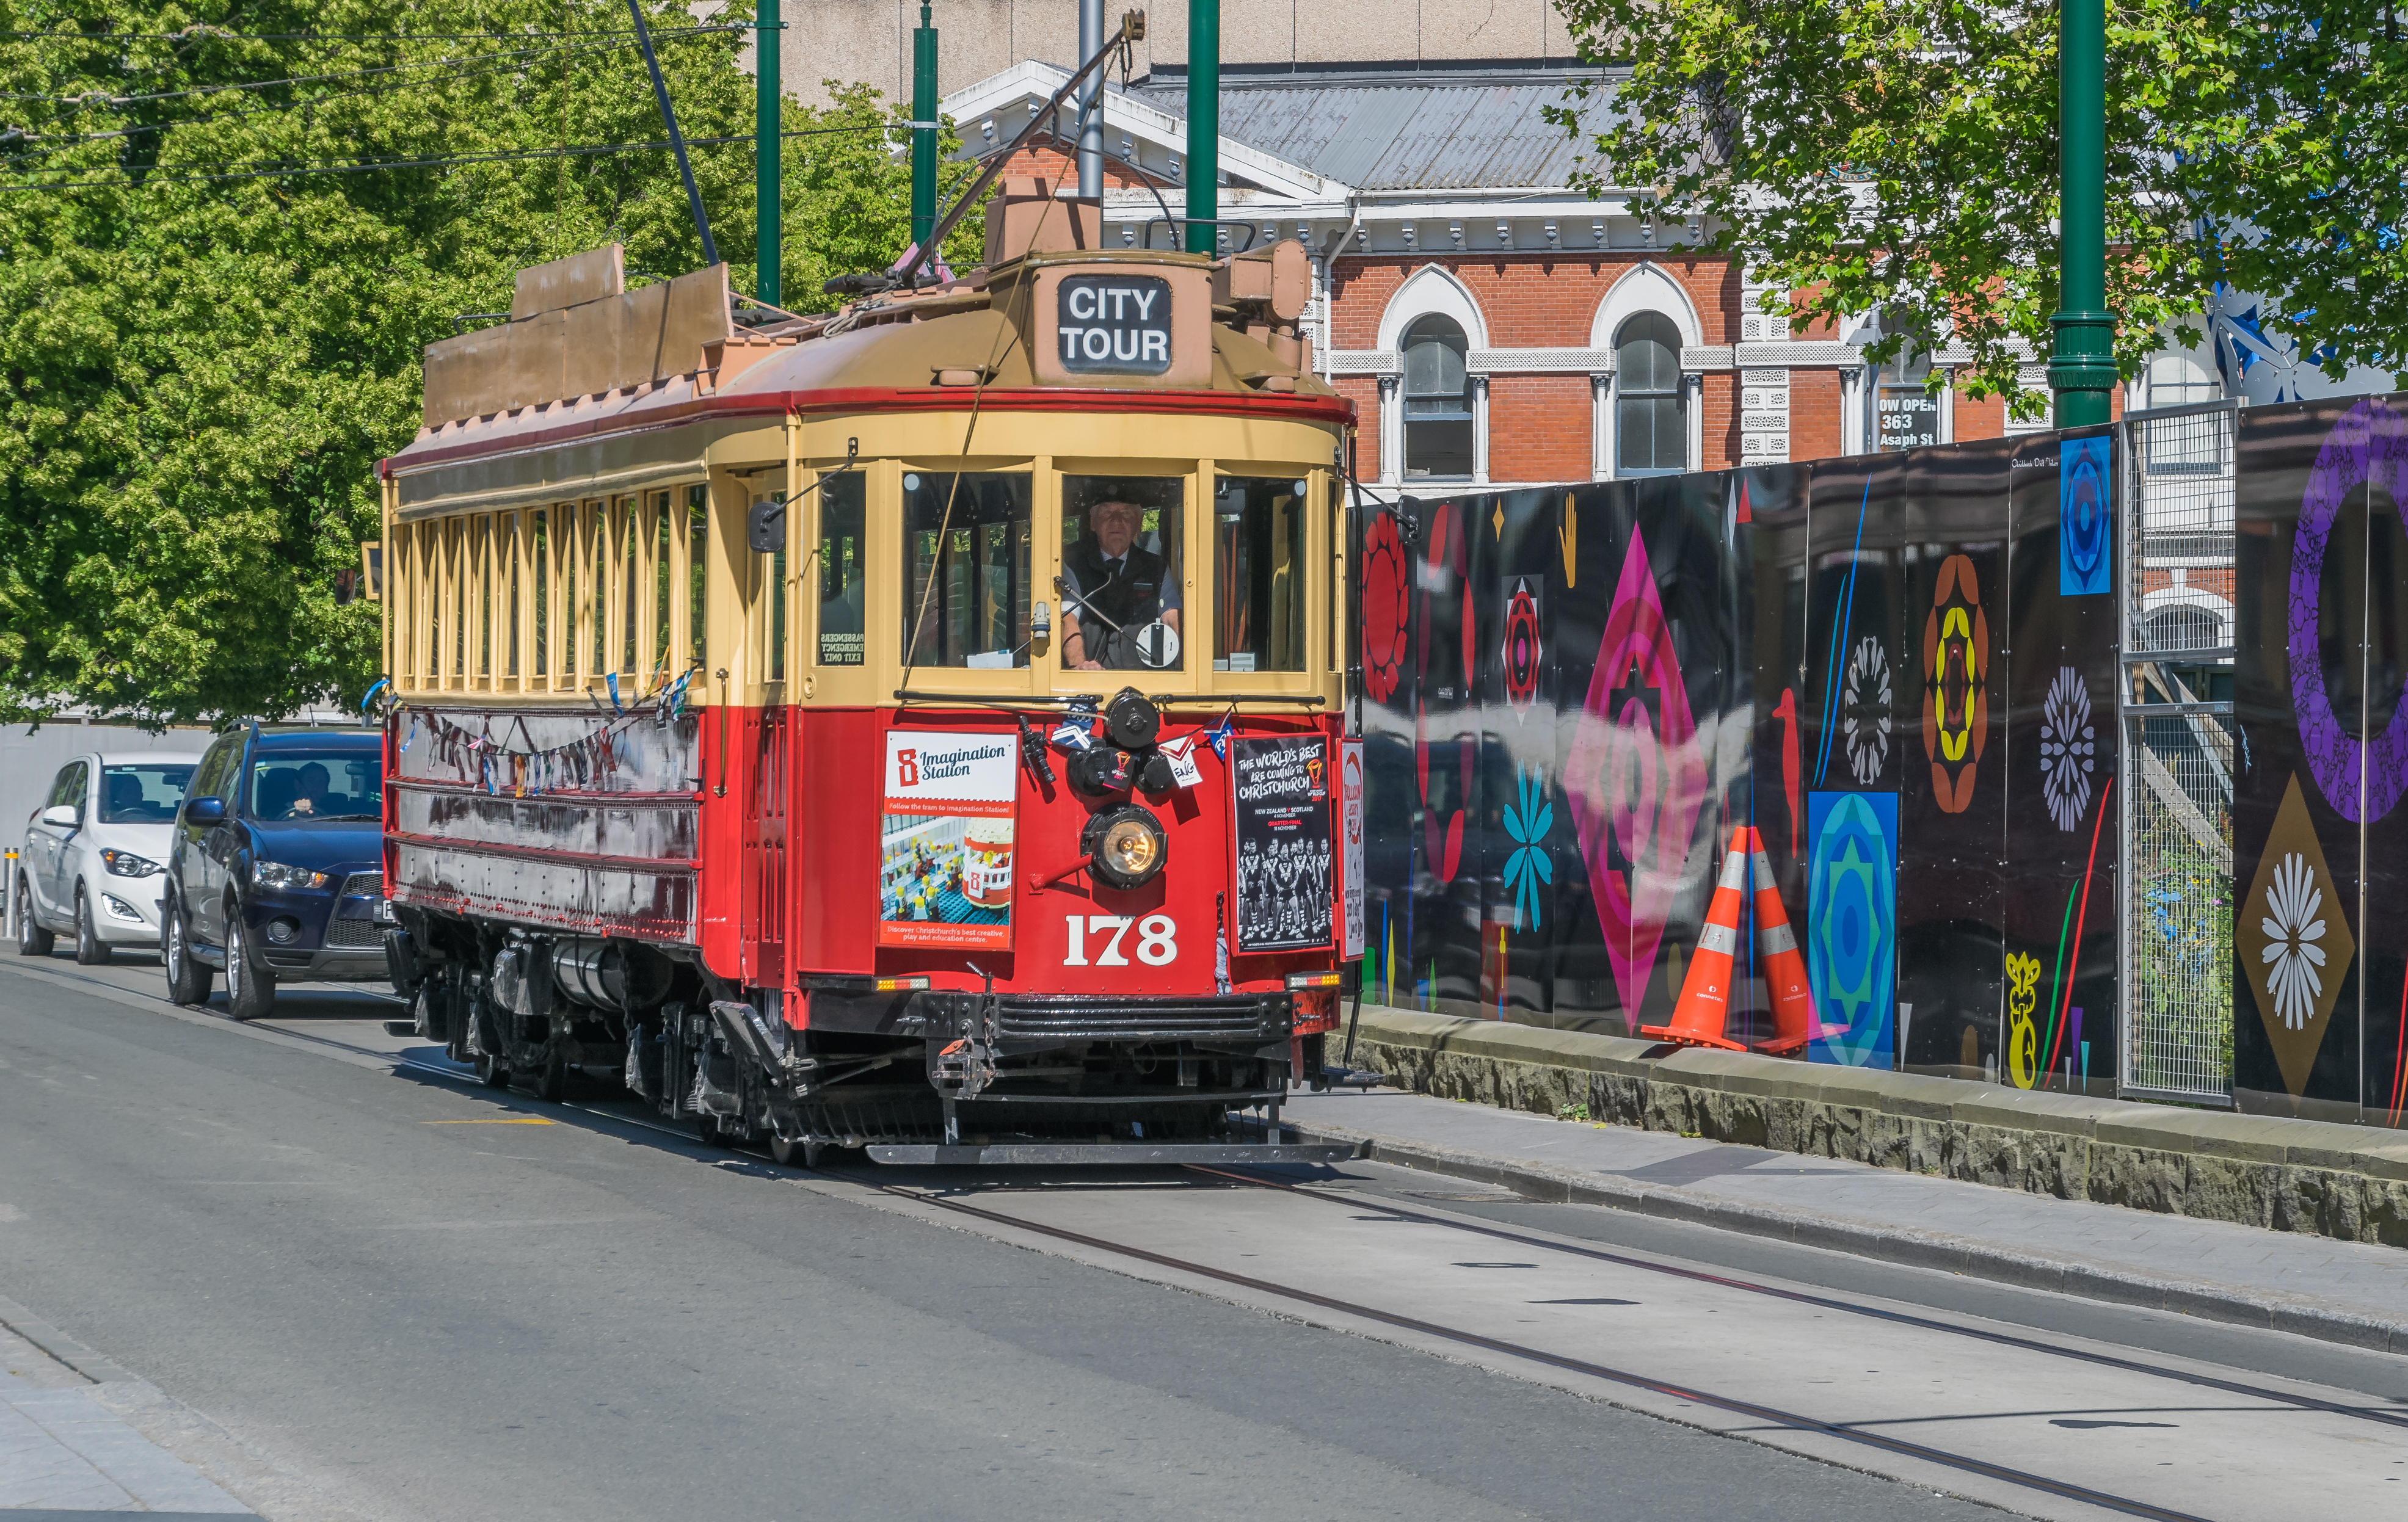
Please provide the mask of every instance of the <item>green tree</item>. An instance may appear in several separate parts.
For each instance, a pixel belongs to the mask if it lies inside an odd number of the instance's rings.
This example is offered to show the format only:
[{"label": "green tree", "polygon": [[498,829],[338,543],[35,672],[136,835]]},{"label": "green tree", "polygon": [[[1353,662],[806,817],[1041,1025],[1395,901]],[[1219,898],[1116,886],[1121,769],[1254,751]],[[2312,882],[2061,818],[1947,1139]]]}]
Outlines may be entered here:
[{"label": "green tree", "polygon": [[[2043,0],[1560,0],[1587,61],[1627,60],[1627,78],[1584,87],[1555,117],[1590,150],[1582,182],[1593,192],[1633,187],[1657,196],[1666,214],[1706,219],[1713,246],[1801,293],[1792,314],[1804,320],[1880,312],[1876,361],[1959,341],[1974,355],[1961,377],[1974,395],[2007,393],[2028,417],[2043,398],[2017,391],[2016,365],[2047,356],[2057,297],[2057,7]],[[2237,7],[2215,0],[2115,0],[2107,13],[2107,171],[2110,304],[2122,319],[2115,359],[2128,378],[2164,343],[2164,325],[2199,312],[2219,280],[2272,298],[2281,309],[2272,321],[2339,374],[2352,362],[2397,367],[2408,289],[2401,282],[2401,150],[2408,148],[2408,100],[2386,10],[2372,4]]]},{"label": "green tree", "polygon": [[[22,718],[77,702],[156,721],[287,713],[333,693],[355,699],[376,670],[377,608],[335,603],[334,581],[378,529],[373,466],[415,434],[423,346],[455,331],[455,318],[506,307],[516,269],[619,239],[632,270],[657,278],[699,266],[700,249],[624,7],[609,0],[0,0],[0,715]],[[883,266],[908,241],[908,168],[889,151],[891,109],[872,90],[849,88],[823,111],[787,103],[785,290],[815,292],[826,275]],[[752,7],[741,0],[703,22],[670,0],[643,0],[720,251],[739,292],[754,284],[753,80],[742,64]]]}]

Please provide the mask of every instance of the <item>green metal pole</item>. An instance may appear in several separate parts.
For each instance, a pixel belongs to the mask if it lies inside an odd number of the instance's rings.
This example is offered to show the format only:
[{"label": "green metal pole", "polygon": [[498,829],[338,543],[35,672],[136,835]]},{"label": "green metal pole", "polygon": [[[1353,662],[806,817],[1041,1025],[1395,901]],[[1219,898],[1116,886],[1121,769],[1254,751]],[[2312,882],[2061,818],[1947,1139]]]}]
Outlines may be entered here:
[{"label": "green metal pole", "polygon": [[[937,220],[938,133],[933,125],[912,128],[910,237],[915,245],[924,245],[932,235]],[[938,87],[938,31],[933,27],[931,7],[924,0],[920,11],[921,25],[913,32],[913,77],[912,121],[934,124],[939,109]],[[927,265],[932,268],[936,263],[933,250]]]},{"label": "green metal pole", "polygon": [[756,205],[757,208],[756,297],[773,305],[780,303],[781,255],[781,62],[782,28],[779,0],[759,0],[756,36]]},{"label": "green metal pole", "polygon": [[1220,0],[1188,0],[1188,56],[1186,197],[1186,251],[1210,255],[1216,252],[1219,179],[1217,159],[1219,88]]},{"label": "green metal pole", "polygon": [[2056,403],[2055,422],[2060,429],[2109,422],[2116,377],[2114,356],[2114,316],[2105,308],[2104,143],[2104,0],[2062,0],[2060,43],[2060,185],[2061,282],[2059,310],[2051,318],[2056,340],[2048,374]]}]

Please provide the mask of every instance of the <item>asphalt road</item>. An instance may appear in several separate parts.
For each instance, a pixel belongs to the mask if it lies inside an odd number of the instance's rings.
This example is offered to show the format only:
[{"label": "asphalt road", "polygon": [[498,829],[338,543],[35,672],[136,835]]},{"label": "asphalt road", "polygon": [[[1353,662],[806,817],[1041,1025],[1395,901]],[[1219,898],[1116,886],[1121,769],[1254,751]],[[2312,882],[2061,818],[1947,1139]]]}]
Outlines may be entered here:
[{"label": "asphalt road", "polygon": [[[267,1030],[165,1007],[155,963],[82,970],[64,958],[0,963],[0,1293],[184,1401],[364,1518],[940,1517],[1634,1517],[1722,1522],[2112,1515],[2045,1487],[1851,1441],[1861,1430],[2192,1516],[2374,1515],[2401,1504],[2408,1430],[2313,1401],[2408,1420],[2403,1359],[1962,1281],[1580,1207],[1547,1207],[1374,1166],[1289,1176],[1320,1191],[1303,1196],[1179,1172],[979,1180],[874,1170],[810,1177],[685,1142],[599,1092],[562,1107],[470,1087],[378,1025],[399,1010],[367,990],[292,989]],[[1700,1263],[1824,1295],[1820,1305],[1664,1273]],[[1699,1390],[1812,1416],[1812,1430],[1698,1400]]]}]

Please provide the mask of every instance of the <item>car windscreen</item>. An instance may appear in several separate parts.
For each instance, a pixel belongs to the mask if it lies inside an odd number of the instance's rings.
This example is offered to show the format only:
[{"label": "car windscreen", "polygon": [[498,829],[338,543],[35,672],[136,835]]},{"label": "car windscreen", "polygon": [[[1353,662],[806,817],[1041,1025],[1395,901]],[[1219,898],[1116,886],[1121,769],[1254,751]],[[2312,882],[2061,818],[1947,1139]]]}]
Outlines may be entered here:
[{"label": "car windscreen", "polygon": [[248,811],[252,818],[267,820],[381,818],[381,754],[356,748],[314,750],[295,749],[253,753],[248,788]]},{"label": "car windscreen", "polygon": [[195,770],[194,763],[143,762],[104,765],[103,781],[98,810],[99,821],[112,824],[171,823]]}]

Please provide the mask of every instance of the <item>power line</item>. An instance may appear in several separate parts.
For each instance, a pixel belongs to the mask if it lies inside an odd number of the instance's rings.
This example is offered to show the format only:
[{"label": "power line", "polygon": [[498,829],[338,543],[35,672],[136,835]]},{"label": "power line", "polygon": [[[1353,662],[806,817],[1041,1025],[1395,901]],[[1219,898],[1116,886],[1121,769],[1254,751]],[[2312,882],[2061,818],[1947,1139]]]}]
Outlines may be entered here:
[{"label": "power line", "polygon": [[[494,153],[369,161],[347,164],[325,160],[305,166],[207,175],[149,175],[139,182],[125,179],[0,185],[0,192],[104,188],[138,191],[154,184],[205,183],[312,175],[371,172],[380,170],[518,162],[573,156],[590,156],[623,152],[665,151],[671,146],[666,141],[570,146]],[[909,123],[883,122],[841,127],[783,131],[781,138],[907,130]],[[686,139],[689,146],[720,146],[756,141],[753,134]],[[154,166],[137,165],[136,170]]]},{"label": "power line", "polygon": [[[511,50],[473,58],[445,59],[229,84],[199,86],[179,91],[117,96],[100,95],[96,92],[69,96],[13,92],[0,93],[0,98],[56,105],[121,107],[198,95],[380,76],[417,70],[578,50],[582,49],[552,47]],[[731,24],[674,29],[655,35],[666,38],[743,30]]]},{"label": "power line", "polygon": [[[478,64],[444,75],[407,81],[364,85],[317,95],[302,101],[215,111],[103,133],[68,135],[31,134],[23,141],[47,146],[20,151],[54,152],[76,143],[112,140],[147,133],[164,133],[171,129],[293,111],[342,100],[402,90],[423,89],[437,84],[478,78],[517,66],[509,64]],[[623,42],[582,48],[565,48],[552,50],[560,55],[615,51],[627,46]]]},{"label": "power line", "polygon": [[[555,37],[629,36],[633,30],[602,28],[570,32],[478,32],[447,34],[389,33],[345,34],[302,33],[243,34],[204,24],[175,33],[76,33],[0,30],[0,36],[22,40],[100,43],[138,40],[315,41],[453,40],[522,40]],[[748,31],[764,29],[757,23],[723,23],[708,30]]]}]

